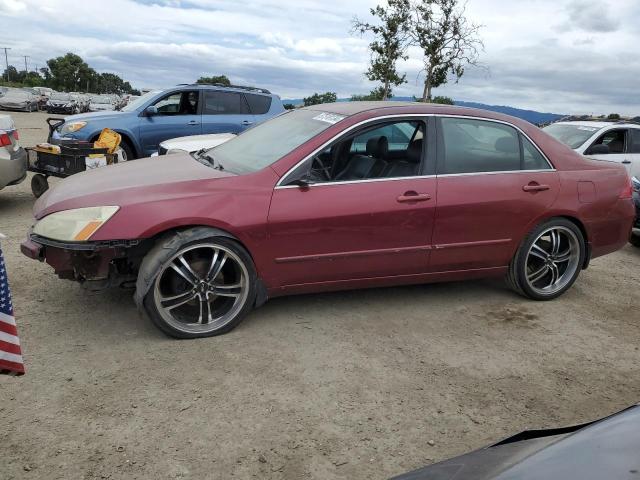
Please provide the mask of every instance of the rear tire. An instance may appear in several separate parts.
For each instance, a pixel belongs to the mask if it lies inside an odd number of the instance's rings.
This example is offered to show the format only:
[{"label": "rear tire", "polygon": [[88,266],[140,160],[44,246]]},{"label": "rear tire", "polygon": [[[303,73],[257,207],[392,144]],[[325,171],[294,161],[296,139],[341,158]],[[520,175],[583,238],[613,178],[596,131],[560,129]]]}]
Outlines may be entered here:
[{"label": "rear tire", "polygon": [[48,180],[44,175],[40,174],[34,174],[31,180],[31,187],[33,195],[37,198],[40,198],[49,188]]},{"label": "rear tire", "polygon": [[248,252],[233,239],[216,235],[213,231],[207,237],[207,228],[199,227],[165,237],[146,256],[142,265],[157,265],[155,277],[150,280],[149,288],[142,302],[145,313],[158,328],[169,336],[182,339],[215,336],[229,332],[239,324],[246,314],[252,310],[256,296],[257,276],[253,262]]},{"label": "rear tire", "polygon": [[524,239],[511,262],[507,276],[507,282],[512,289],[521,295],[534,300],[543,301],[551,300],[560,296],[570,288],[576,280],[584,263],[586,251],[584,236],[578,227],[572,222],[563,218],[553,218],[539,225],[530,232]]},{"label": "rear tire", "polygon": [[629,240],[629,243],[635,247],[640,248],[640,234],[638,234],[632,233]]}]

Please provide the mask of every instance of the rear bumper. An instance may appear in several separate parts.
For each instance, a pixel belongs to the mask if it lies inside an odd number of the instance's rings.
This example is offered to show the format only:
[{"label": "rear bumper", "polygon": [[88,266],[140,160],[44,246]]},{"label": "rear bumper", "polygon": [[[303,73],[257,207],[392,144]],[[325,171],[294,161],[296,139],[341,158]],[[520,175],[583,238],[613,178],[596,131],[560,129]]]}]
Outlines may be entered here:
[{"label": "rear bumper", "polygon": [[20,183],[26,177],[27,167],[27,151],[20,147],[17,151],[13,152],[7,157],[3,157],[4,153],[0,156],[0,189],[8,185],[14,185]]},{"label": "rear bumper", "polygon": [[606,216],[596,221],[589,224],[588,229],[590,233],[590,240],[593,247],[592,254],[592,258],[596,258],[616,251],[624,247],[627,243],[629,239],[636,220],[636,209],[634,203],[629,199],[619,199]]}]

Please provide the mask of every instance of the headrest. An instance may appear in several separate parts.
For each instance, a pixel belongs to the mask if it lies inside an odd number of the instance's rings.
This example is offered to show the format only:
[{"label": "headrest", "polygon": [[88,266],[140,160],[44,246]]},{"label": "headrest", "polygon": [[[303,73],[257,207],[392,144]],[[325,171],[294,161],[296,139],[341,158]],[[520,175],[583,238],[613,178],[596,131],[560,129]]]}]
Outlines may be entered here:
[{"label": "headrest", "polygon": [[388,143],[388,139],[384,136],[370,138],[367,142],[366,147],[366,151],[367,155],[380,159],[384,159],[387,157],[389,148]]},{"label": "headrest", "polygon": [[517,139],[512,136],[506,136],[498,139],[495,144],[495,149],[502,153],[510,153],[519,152],[519,144]]},{"label": "headrest", "polygon": [[411,163],[420,163],[421,158],[422,154],[423,144],[423,140],[419,139],[411,143],[410,144],[407,150],[407,161]]}]

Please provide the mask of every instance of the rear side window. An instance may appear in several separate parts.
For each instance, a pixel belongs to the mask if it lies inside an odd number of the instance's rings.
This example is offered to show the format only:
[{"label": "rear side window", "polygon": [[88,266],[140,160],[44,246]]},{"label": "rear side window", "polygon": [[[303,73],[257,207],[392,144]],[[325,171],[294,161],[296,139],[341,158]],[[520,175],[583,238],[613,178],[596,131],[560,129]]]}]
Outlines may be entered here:
[{"label": "rear side window", "polygon": [[636,153],[636,154],[640,153],[640,128],[632,128],[634,129],[630,129],[631,135],[630,149],[629,153]]},{"label": "rear side window", "polygon": [[242,95],[240,93],[216,91],[204,91],[204,105],[203,114],[208,115],[235,115],[248,113],[246,105]]},{"label": "rear side window", "polygon": [[246,99],[249,105],[250,110],[252,114],[259,115],[266,114],[269,110],[271,106],[272,100],[270,96],[251,94],[245,94]]},{"label": "rear side window", "polygon": [[480,120],[457,118],[441,118],[440,159],[439,174],[456,174],[551,169],[545,158],[533,144],[513,127],[495,122]]}]

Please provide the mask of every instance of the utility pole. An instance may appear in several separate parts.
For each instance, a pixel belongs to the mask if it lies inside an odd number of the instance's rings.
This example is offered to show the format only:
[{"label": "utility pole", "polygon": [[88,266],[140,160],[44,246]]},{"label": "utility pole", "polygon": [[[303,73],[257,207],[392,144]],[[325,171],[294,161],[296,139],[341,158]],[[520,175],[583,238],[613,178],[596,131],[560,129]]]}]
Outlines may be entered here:
[{"label": "utility pole", "polygon": [[25,65],[25,73],[28,73],[27,59],[31,57],[24,55],[26,56],[22,56],[24,57]]},{"label": "utility pole", "polygon": [[5,55],[6,66],[7,78],[7,82],[11,81],[10,80],[9,78],[8,61],[8,53],[7,55],[8,50],[11,50],[11,48],[5,47],[0,47],[0,48],[4,49]]}]

